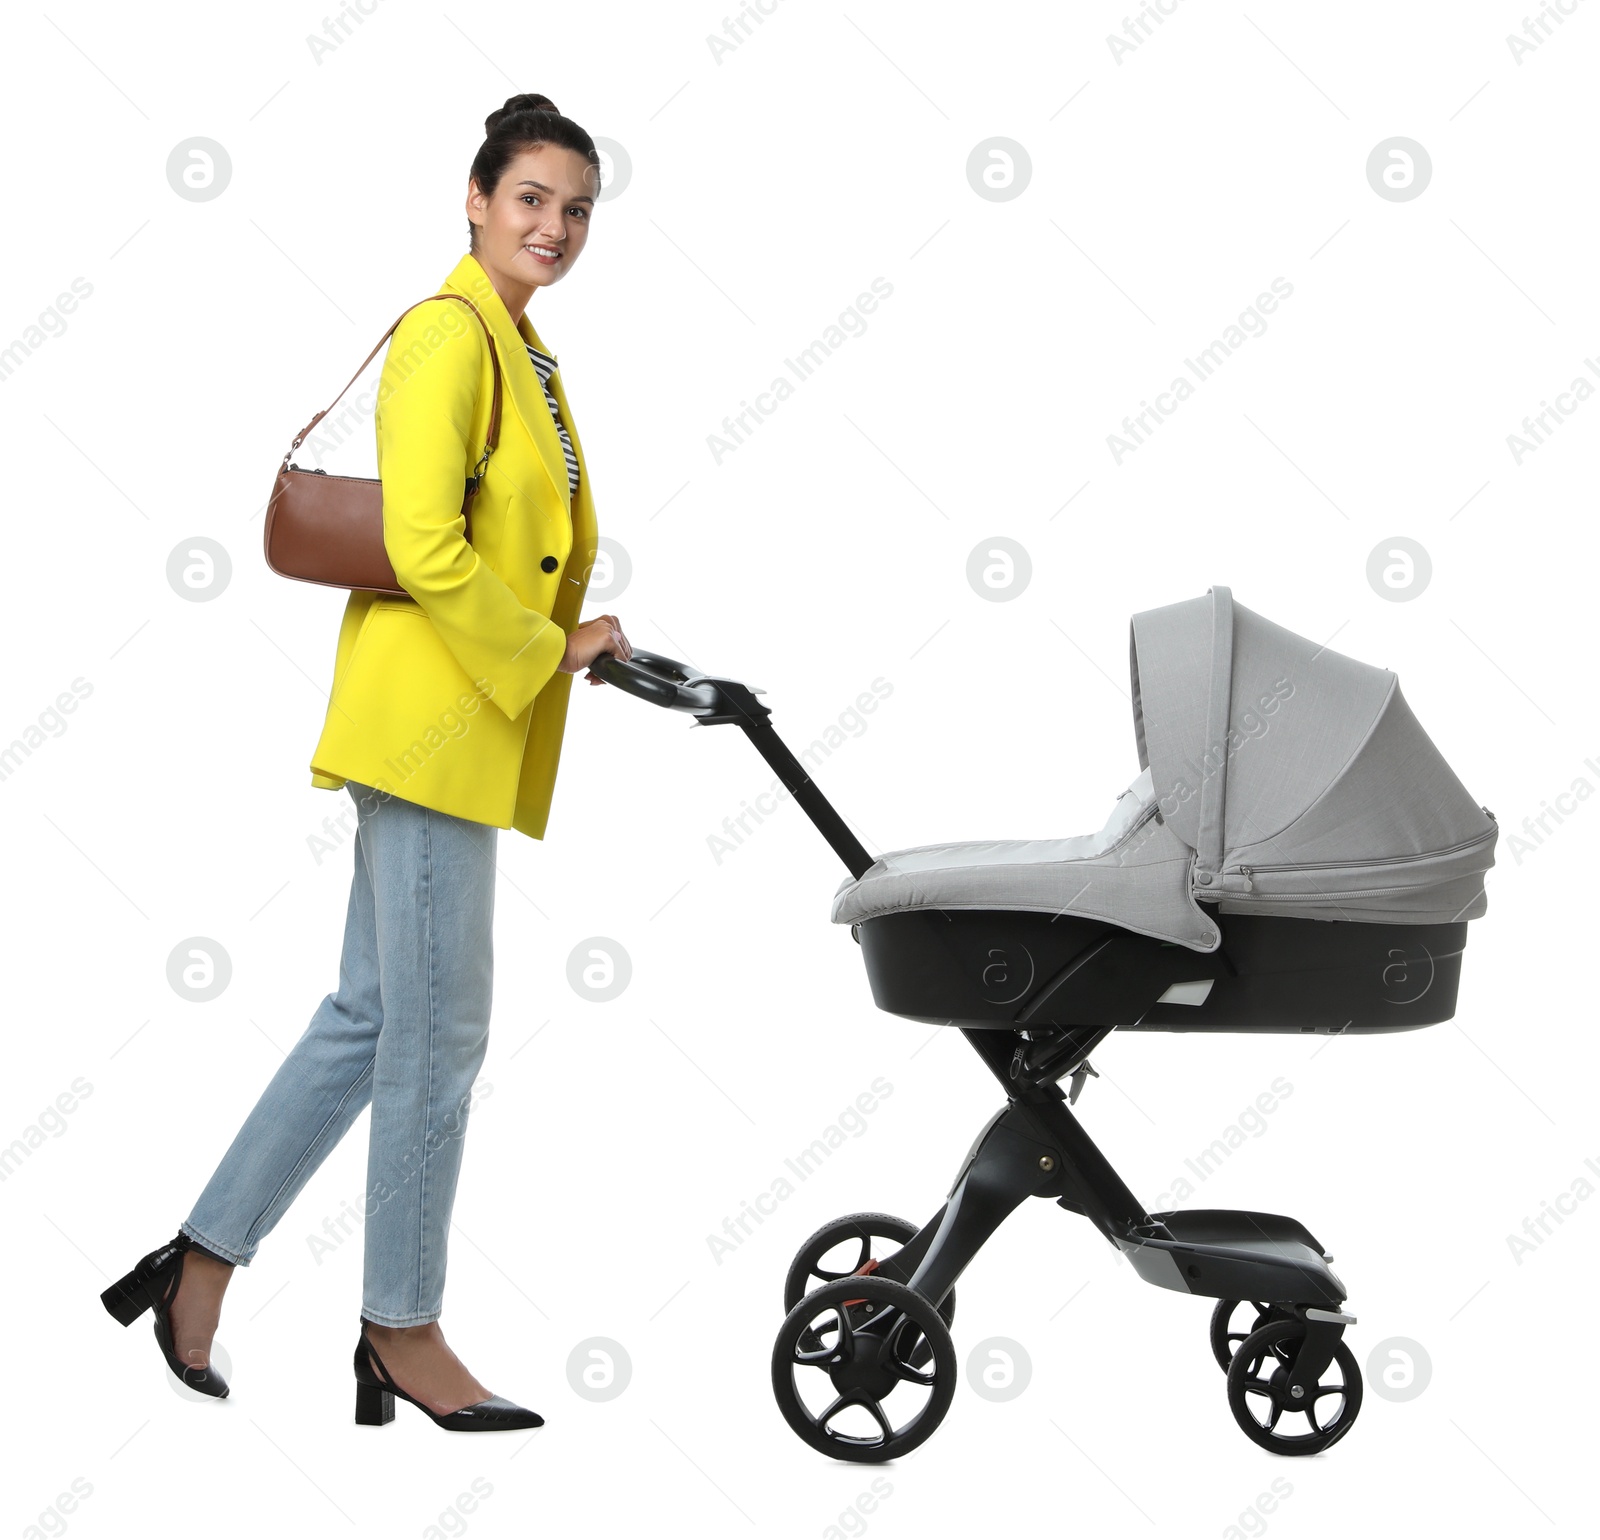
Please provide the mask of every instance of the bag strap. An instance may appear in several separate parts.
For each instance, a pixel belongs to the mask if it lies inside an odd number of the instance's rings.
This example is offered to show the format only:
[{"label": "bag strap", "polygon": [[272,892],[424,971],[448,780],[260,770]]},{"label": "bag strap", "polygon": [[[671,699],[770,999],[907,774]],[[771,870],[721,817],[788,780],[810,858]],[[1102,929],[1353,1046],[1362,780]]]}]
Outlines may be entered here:
[{"label": "bag strap", "polygon": [[341,398],[370,363],[377,352],[390,337],[406,314],[419,305],[438,298],[458,299],[468,305],[478,319],[489,344],[493,371],[493,398],[484,451],[469,481],[474,491],[481,482],[489,457],[497,444],[501,415],[501,382],[498,355],[493,334],[477,306],[466,296],[442,291],[406,307],[386,331],[329,406],[316,414],[295,437],[285,454],[280,470],[288,470],[290,457],[314,427]]}]

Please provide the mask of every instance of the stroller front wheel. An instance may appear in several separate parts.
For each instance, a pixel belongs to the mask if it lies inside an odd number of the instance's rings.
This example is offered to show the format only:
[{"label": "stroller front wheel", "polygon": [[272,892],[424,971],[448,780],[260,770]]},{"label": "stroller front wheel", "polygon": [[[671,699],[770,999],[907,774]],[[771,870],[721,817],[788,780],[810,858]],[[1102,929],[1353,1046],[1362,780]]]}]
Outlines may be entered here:
[{"label": "stroller front wheel", "polygon": [[[937,1429],[952,1401],[958,1369],[954,1343],[940,1315],[925,1297],[895,1281],[870,1274],[831,1281],[802,1298],[788,1314],[775,1339],[771,1365],[774,1393],[785,1420],[807,1445],[834,1458],[863,1463],[886,1462],[919,1446]],[[883,1404],[895,1396],[893,1411],[897,1424]]]},{"label": "stroller front wheel", "polygon": [[[1243,1341],[1229,1367],[1227,1379],[1228,1403],[1239,1426],[1252,1441],[1273,1453],[1292,1456],[1317,1454],[1344,1436],[1353,1424],[1362,1402],[1363,1382],[1354,1355],[1341,1340],[1334,1349],[1333,1358],[1309,1393],[1293,1399],[1289,1388],[1290,1370],[1307,1330],[1305,1322],[1292,1318],[1270,1321]],[[1309,1432],[1287,1432],[1295,1417],[1305,1417]]]},{"label": "stroller front wheel", "polygon": [[[1271,1321],[1290,1317],[1292,1313],[1280,1306],[1265,1302],[1223,1299],[1218,1301],[1210,1321],[1210,1344],[1214,1357],[1225,1374],[1228,1370],[1240,1343]],[[1248,1305],[1252,1313],[1242,1331],[1232,1323],[1235,1313],[1241,1305]]]}]

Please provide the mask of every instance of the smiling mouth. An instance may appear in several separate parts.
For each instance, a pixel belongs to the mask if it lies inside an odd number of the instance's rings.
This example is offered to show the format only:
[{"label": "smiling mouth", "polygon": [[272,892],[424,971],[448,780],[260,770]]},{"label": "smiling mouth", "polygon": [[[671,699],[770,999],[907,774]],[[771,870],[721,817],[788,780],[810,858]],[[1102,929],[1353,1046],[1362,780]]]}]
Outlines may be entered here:
[{"label": "smiling mouth", "polygon": [[558,248],[544,247],[529,243],[525,243],[522,249],[541,262],[550,263],[561,260],[564,254]]}]

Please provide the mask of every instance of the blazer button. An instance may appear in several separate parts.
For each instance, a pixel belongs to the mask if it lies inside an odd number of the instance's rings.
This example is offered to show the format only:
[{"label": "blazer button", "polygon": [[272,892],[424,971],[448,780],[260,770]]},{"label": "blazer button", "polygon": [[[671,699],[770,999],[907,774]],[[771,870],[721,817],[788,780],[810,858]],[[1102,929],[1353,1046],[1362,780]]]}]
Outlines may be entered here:
[{"label": "blazer button", "polygon": [[548,555],[541,560],[541,568],[544,572],[549,573],[556,571],[559,565],[558,560],[552,555]]}]

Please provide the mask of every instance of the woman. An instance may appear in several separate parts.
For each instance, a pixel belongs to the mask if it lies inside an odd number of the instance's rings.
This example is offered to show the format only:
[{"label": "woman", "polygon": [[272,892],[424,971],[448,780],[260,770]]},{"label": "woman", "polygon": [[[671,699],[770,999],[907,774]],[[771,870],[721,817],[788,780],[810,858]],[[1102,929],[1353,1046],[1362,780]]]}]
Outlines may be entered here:
[{"label": "woman", "polygon": [[[149,1254],[101,1299],[125,1326],[150,1306],[166,1363],[188,1387],[219,1397],[229,1389],[208,1361],[225,1288],[366,1105],[371,1104],[361,1334],[355,1353],[358,1423],[389,1422],[397,1394],[449,1429],[538,1427],[542,1417],[488,1391],[450,1351],[439,1328],[449,1226],[473,1082],[486,1052],[491,993],[493,896],[498,829],[544,837],[573,676],[604,654],[633,655],[615,615],[576,624],[598,545],[586,466],[555,364],[523,311],[534,293],[563,279],[584,248],[599,186],[599,159],[591,137],[543,96],[516,95],[490,116],[467,182],[470,247],[437,292],[471,299],[495,341],[460,300],[440,297],[413,308],[397,326],[383,367],[376,420],[386,548],[407,599],[353,592],[342,619],[327,717],[310,765],[314,786],[346,790],[355,801],[354,868],[338,983],[261,1096],[173,1241]],[[462,490],[487,440],[497,354],[504,395],[499,436],[471,510],[471,544],[463,538]]]}]

